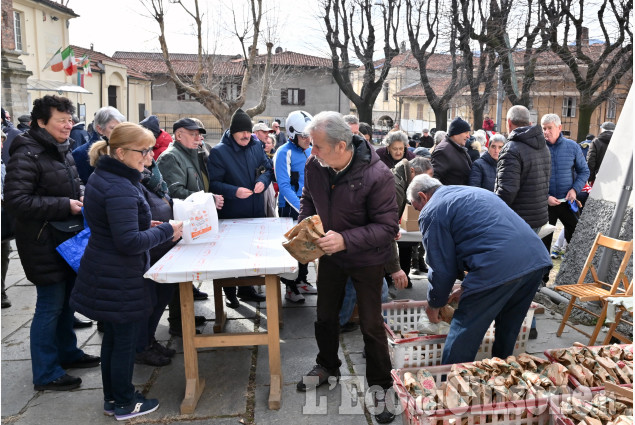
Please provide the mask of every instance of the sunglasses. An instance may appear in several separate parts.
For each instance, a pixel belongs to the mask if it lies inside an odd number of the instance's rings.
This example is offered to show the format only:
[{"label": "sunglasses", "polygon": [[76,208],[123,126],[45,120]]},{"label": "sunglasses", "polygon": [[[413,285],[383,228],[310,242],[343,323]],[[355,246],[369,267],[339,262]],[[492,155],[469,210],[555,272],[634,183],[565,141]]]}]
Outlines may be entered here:
[{"label": "sunglasses", "polygon": [[141,153],[143,157],[146,157],[149,153],[153,151],[154,148],[152,147],[146,149],[140,150],[129,148],[124,148],[122,149],[136,152]]}]

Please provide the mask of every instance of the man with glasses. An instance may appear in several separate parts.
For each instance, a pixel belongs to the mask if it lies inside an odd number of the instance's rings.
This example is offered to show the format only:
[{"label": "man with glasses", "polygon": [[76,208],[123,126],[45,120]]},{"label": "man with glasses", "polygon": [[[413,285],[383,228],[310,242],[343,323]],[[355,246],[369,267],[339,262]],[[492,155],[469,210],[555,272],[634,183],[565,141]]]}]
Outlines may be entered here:
[{"label": "man with glasses", "polygon": [[287,137],[286,139],[285,133],[280,130],[280,125],[281,123],[279,119],[275,119],[272,125],[272,130],[276,131],[275,132],[274,137],[275,135],[276,142],[274,148],[277,151],[279,147],[283,145],[287,142]]}]

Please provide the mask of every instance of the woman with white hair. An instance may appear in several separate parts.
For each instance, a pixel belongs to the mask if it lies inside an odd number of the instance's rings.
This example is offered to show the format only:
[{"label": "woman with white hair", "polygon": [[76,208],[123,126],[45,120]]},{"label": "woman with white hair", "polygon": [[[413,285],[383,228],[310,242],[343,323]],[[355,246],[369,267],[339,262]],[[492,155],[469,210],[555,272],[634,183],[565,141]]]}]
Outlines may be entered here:
[{"label": "woman with white hair", "polygon": [[379,148],[376,152],[379,156],[381,161],[390,169],[392,169],[404,158],[410,160],[415,158],[415,154],[407,149],[409,140],[407,134],[402,131],[393,131],[388,133],[382,142],[383,146]]}]

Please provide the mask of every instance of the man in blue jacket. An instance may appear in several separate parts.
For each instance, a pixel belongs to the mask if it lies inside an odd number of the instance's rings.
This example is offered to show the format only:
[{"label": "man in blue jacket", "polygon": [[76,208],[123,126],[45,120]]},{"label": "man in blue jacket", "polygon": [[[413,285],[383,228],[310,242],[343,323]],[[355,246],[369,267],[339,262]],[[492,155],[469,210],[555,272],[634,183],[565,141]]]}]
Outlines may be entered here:
[{"label": "man in blue jacket", "polygon": [[[219,212],[219,218],[223,219],[236,218],[249,218],[266,217],[264,191],[271,184],[273,177],[273,171],[271,162],[267,157],[263,149],[262,144],[252,133],[252,120],[242,109],[238,109],[232,116],[230,127],[224,134],[219,144],[214,147],[210,152],[208,160],[208,170],[210,191],[224,196],[224,207]],[[242,300],[260,302],[265,300],[264,296],[256,293],[252,286],[241,286],[238,290],[238,295]],[[227,298],[226,305],[232,308],[238,308],[239,304],[235,287],[225,287],[224,290]]]},{"label": "man in blue jacket", "polygon": [[[286,120],[288,139],[287,143],[283,144],[277,151],[274,158],[274,167],[276,179],[279,187],[278,206],[278,213],[280,217],[291,217],[297,221],[300,209],[300,200],[304,185],[304,170],[307,159],[311,154],[311,137],[305,130],[313,117],[307,112],[298,110],[291,113]],[[280,279],[286,286],[286,292],[285,299],[295,303],[301,303],[305,301],[303,294],[317,294],[317,290],[307,281],[308,271],[308,265],[300,263],[297,280]]]},{"label": "man in blue jacket", "polygon": [[[459,303],[453,317],[442,356],[442,364],[473,362],[486,331],[494,320],[496,328],[492,356],[504,358],[512,354],[521,326],[544,274],[551,266],[550,256],[531,227],[492,192],[468,186],[444,186],[436,179],[424,174],[415,177],[408,189],[408,197],[415,209],[420,210],[419,223],[429,269],[426,313],[433,324],[439,322],[439,309],[457,298]],[[458,271],[468,271],[459,289],[453,290]],[[465,211],[491,211],[486,221],[474,214],[465,214]]]},{"label": "man in blue jacket", "polygon": [[[548,223],[554,226],[558,219],[563,223],[566,242],[569,243],[575,230],[578,221],[576,200],[578,194],[584,186],[590,175],[589,169],[580,147],[575,141],[566,138],[561,134],[562,128],[560,117],[555,114],[546,114],[540,119],[545,139],[551,155],[551,170],[548,197]],[[542,240],[550,253],[553,234],[551,233]]]}]

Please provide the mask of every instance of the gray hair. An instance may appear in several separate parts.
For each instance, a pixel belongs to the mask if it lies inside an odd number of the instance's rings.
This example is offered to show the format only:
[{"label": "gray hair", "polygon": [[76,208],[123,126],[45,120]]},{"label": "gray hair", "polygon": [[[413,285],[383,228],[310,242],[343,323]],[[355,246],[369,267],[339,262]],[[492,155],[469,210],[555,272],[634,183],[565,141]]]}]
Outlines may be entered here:
[{"label": "gray hair", "polygon": [[548,123],[553,123],[557,126],[561,126],[561,121],[560,117],[556,114],[547,114],[542,117],[541,121],[541,125],[550,124]]},{"label": "gray hair", "polygon": [[396,142],[403,142],[405,147],[407,147],[409,140],[407,135],[405,132],[398,130],[399,131],[394,131],[387,134],[381,143],[385,146],[389,146]]},{"label": "gray hair", "polygon": [[99,109],[95,115],[94,120],[94,125],[104,129],[108,123],[114,119],[120,123],[125,121],[126,119],[124,115],[120,113],[117,109],[111,106],[107,106]]},{"label": "gray hair", "polygon": [[439,130],[441,131],[437,131],[434,136],[434,144],[435,146],[442,141],[445,137],[447,133],[445,131]]},{"label": "gray hair", "polygon": [[489,143],[491,147],[491,145],[492,143],[501,142],[503,145],[507,143],[506,137],[501,134],[495,134],[495,135],[491,137]]},{"label": "gray hair", "polygon": [[474,137],[476,142],[479,142],[480,146],[484,146],[487,140],[486,134],[484,130],[476,130],[473,135]]},{"label": "gray hair", "polygon": [[351,115],[347,115],[343,116],[343,118],[346,123],[350,125],[353,124],[359,124],[360,122],[357,116],[350,114]]},{"label": "gray hair", "polygon": [[530,112],[525,106],[521,105],[514,105],[508,110],[507,115],[507,119],[511,121],[515,126],[522,127],[528,126],[531,124],[530,119]]},{"label": "gray hair", "polygon": [[442,186],[442,183],[438,180],[426,174],[421,174],[414,177],[408,188],[408,199],[412,204],[412,200],[417,198],[419,192],[427,193],[432,190]]},{"label": "gray hair", "polygon": [[411,168],[413,168],[415,172],[415,176],[416,175],[422,174],[433,168],[430,159],[418,156],[409,161]]},{"label": "gray hair", "polygon": [[353,150],[353,143],[352,145],[353,134],[351,128],[340,113],[333,111],[323,111],[313,117],[313,119],[306,128],[306,131],[312,134],[316,132],[323,132],[326,137],[329,144],[333,147],[337,145],[341,141],[346,142],[346,150]]}]

